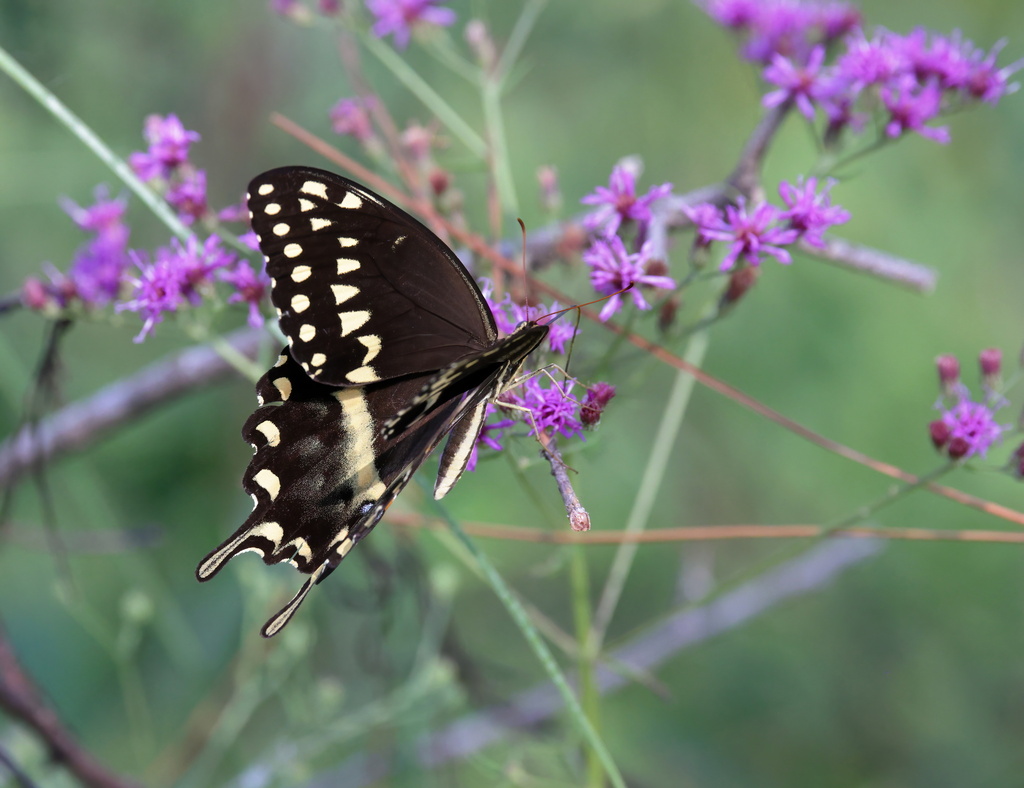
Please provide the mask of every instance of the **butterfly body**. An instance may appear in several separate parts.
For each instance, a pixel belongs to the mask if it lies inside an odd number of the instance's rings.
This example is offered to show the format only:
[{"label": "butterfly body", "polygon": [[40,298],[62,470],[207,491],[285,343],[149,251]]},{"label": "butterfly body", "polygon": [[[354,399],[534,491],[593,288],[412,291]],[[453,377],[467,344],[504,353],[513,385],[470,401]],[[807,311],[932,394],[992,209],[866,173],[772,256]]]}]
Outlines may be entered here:
[{"label": "butterfly body", "polygon": [[530,322],[499,338],[491,311],[471,276],[444,243],[414,218],[361,185],[328,172],[291,166],[262,174],[252,181],[247,202],[272,283],[272,299],[289,346],[256,385],[260,407],[245,421],[243,436],[256,450],[242,481],[255,506],[244,524],[199,564],[198,580],[209,580],[233,556],[253,550],[268,564],[289,562],[309,577],[294,598],[265,625],[261,633],[271,637],[287,623],[312,586],[328,575],[377,522],[429,453],[447,436],[435,487],[435,498],[446,494],[462,474],[483,423],[486,405],[510,384],[528,354],[545,339],[549,327]]}]

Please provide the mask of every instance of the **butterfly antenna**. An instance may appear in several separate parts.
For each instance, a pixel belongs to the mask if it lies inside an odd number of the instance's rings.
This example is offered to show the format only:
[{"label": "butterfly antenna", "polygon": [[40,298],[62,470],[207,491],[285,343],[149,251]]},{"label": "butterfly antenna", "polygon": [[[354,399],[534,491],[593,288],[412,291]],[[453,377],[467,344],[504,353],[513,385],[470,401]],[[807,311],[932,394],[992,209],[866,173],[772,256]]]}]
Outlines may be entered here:
[{"label": "butterfly antenna", "polygon": [[521,229],[522,247],[522,257],[521,264],[524,293],[524,298],[527,309],[526,314],[529,315],[529,284],[526,255],[527,245],[527,233],[525,225],[522,219],[517,217],[517,221]]}]

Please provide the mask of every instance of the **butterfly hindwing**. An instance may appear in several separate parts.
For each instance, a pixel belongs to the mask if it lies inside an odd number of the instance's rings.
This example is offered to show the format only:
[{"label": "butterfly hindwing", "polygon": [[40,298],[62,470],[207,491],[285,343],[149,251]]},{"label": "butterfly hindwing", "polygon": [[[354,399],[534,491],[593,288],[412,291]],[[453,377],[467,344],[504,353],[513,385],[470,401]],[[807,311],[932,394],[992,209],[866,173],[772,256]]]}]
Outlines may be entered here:
[{"label": "butterfly hindwing", "polygon": [[325,171],[295,167],[269,171],[250,182],[248,201],[253,223],[272,281],[272,301],[280,313],[279,322],[290,343],[292,355],[313,379],[335,385],[357,385],[441,368],[455,360],[488,347],[497,339],[493,318],[476,285],[451,251],[420,222],[356,183]]}]

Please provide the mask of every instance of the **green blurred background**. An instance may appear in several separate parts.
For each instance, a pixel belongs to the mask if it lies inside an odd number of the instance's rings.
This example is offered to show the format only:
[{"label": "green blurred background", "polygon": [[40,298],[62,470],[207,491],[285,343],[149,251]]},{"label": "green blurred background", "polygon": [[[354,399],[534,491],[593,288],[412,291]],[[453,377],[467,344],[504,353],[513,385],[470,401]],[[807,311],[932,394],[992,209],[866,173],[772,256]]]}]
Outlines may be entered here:
[{"label": "green blurred background", "polygon": [[[240,523],[250,508],[238,482],[250,454],[238,433],[254,402],[251,384],[239,378],[189,395],[48,470],[58,530],[69,541],[70,584],[46,543],[39,497],[27,482],[19,488],[0,560],[0,614],[18,654],[82,743],[109,765],[153,785],[226,785],[252,764],[274,763],[245,785],[299,785],[361,753],[381,753],[403,770],[395,785],[574,785],[579,781],[572,736],[556,725],[509,737],[460,763],[427,774],[410,765],[415,736],[533,685],[543,674],[493,594],[435,536],[382,527],[318,590],[280,642],[262,643],[257,625],[299,578],[244,557],[203,587],[192,577],[196,561]],[[665,696],[635,684],[605,699],[601,729],[631,786],[1014,786],[1024,784],[1024,561],[1017,545],[895,542],[830,585],[675,656],[657,671]],[[832,194],[854,216],[841,235],[936,267],[939,289],[927,298],[799,256],[791,267],[768,265],[755,291],[713,333],[707,370],[827,437],[918,474],[938,465],[925,433],[936,395],[934,356],[959,354],[971,383],[977,350],[1001,346],[1011,368],[1021,346],[1024,150],[1024,98],[1014,96],[951,119],[951,146],[913,138],[862,161]],[[328,107],[348,94],[330,30],[303,28],[273,15],[262,2],[6,2],[0,3],[0,43],[123,155],[141,148],[144,116],[172,112],[203,137],[192,158],[208,171],[212,205],[234,202],[254,173],[286,163],[326,164],[267,123],[273,109],[328,137]],[[682,192],[723,178],[760,113],[757,81],[728,36],[686,1],[550,3],[528,44],[517,86],[505,104],[513,168],[528,228],[547,221],[533,197],[536,166],[556,164],[569,212],[628,153],[644,157],[647,184],[669,180]],[[887,491],[890,480],[821,450],[713,393],[697,388],[651,520],[652,527],[738,523],[818,523],[839,519]],[[120,188],[109,171],[13,83],[0,77],[0,293],[11,292],[46,262],[64,268],[83,238],[56,203],[61,194],[88,205],[96,183]],[[623,528],[672,373],[638,355],[623,362],[624,385],[599,433],[569,459],[596,529]],[[642,546],[612,628],[612,644],[679,607],[679,581],[708,571],[721,581],[777,552],[781,545],[743,542]],[[79,324],[66,341],[61,395],[69,403],[189,342],[171,322],[140,346],[130,342],[139,325],[131,314],[120,323]],[[564,527],[550,476],[524,444],[523,484],[500,458],[467,477],[447,501],[457,517],[508,524]],[[985,48],[1007,36],[1004,64],[1024,56],[1024,3],[939,0],[929,3],[863,2],[866,23],[905,33],[915,26],[962,33]],[[488,541],[482,544],[508,580],[560,625],[572,631],[566,548]],[[7,436],[18,422],[46,329],[36,314],[5,315],[0,336],[0,427]],[[999,520],[921,493],[883,512],[877,524],[955,529],[1004,527]],[[778,139],[765,174],[767,187],[810,170],[815,150],[803,124],[794,117]],[[407,58],[470,119],[479,120],[476,93],[412,46]],[[950,479],[960,489],[1022,509],[1024,494],[1006,475],[979,469]],[[78,553],[76,537],[99,529],[142,529],[160,536],[146,549]],[[429,114],[367,57],[375,88],[398,119],[430,121]],[[520,3],[453,3],[461,19],[482,15],[501,38],[519,13]],[[30,766],[46,759],[18,725],[4,724],[0,743]],[[166,231],[133,200],[133,247],[165,243]],[[614,549],[592,546],[585,552],[596,597]],[[42,786],[70,784],[59,770],[36,765]],[[460,183],[474,204],[484,180],[469,172]],[[424,494],[412,487],[396,508],[418,508]],[[591,296],[583,276],[575,276],[573,297]],[[455,145],[446,163],[456,169],[467,160]],[[1010,445],[991,453],[989,468],[1004,462]],[[586,325],[594,348],[609,336]],[[241,311],[223,319],[225,329],[243,322]],[[302,748],[326,730],[330,743]]]}]

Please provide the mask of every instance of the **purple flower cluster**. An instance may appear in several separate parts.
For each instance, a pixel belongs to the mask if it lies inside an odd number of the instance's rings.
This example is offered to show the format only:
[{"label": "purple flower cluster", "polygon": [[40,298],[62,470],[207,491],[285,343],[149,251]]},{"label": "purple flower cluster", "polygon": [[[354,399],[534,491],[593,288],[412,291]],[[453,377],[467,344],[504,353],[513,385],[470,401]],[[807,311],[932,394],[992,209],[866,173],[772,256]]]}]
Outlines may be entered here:
[{"label": "purple flower cluster", "polygon": [[212,287],[215,272],[235,263],[235,257],[220,246],[220,238],[212,235],[202,244],[192,235],[184,246],[174,238],[170,246],[158,248],[150,261],[139,255],[137,260],[138,276],[127,278],[133,289],[131,298],[115,307],[117,311],[136,311],[144,320],[143,329],[134,341],[141,342],[151,333],[155,325],[162,321],[165,313],[173,312],[186,305],[197,306]]},{"label": "purple flower cluster", "polygon": [[95,190],[95,203],[86,209],[67,199],[62,201],[63,208],[80,228],[93,234],[92,238],[77,251],[66,275],[53,268],[49,273],[49,283],[33,277],[27,280],[23,289],[23,299],[28,307],[39,310],[63,310],[78,304],[93,307],[102,307],[117,297],[121,291],[124,273],[131,263],[127,246],[130,230],[123,220],[127,205],[125,198],[110,199],[106,187],[100,186]]},{"label": "purple flower cluster", "polygon": [[[600,313],[601,321],[609,320],[623,305],[621,290],[631,287],[632,302],[639,309],[651,309],[639,287],[673,290],[676,282],[658,269],[665,269],[664,262],[651,243],[643,241],[653,217],[651,207],[656,200],[666,197],[671,193],[672,186],[669,182],[653,187],[640,197],[636,194],[636,170],[626,164],[618,164],[612,170],[608,187],[598,186],[593,193],[582,198],[581,203],[599,207],[584,219],[584,226],[598,234],[583,253],[582,259],[590,268],[591,284],[599,294],[610,296]],[[640,245],[639,251],[629,252],[619,233],[627,226],[636,227],[634,242]]]},{"label": "purple flower cluster", "polygon": [[370,31],[380,39],[388,35],[393,36],[395,45],[400,49],[405,49],[408,45],[414,28],[421,25],[448,26],[454,24],[456,17],[455,12],[450,9],[437,6],[437,0],[366,0],[366,6],[376,19]]},{"label": "purple flower cluster", "polygon": [[779,187],[779,193],[786,207],[782,209],[766,202],[749,207],[743,198],[721,211],[716,206],[705,203],[684,209],[696,228],[696,245],[705,249],[714,241],[726,242],[730,245],[719,267],[723,271],[732,270],[742,263],[758,266],[766,254],[785,264],[791,263],[791,254],[784,248],[802,240],[818,248],[824,245],[824,233],[829,227],[849,221],[849,213],[839,206],[832,206],[829,193],[835,182],[828,180],[820,190],[817,178],[799,179],[795,185],[783,180]]},{"label": "purple flower cluster", "polygon": [[636,196],[636,174],[631,167],[621,164],[614,167],[611,174],[608,187],[597,186],[592,194],[586,196],[581,199],[582,204],[600,206],[596,211],[586,217],[584,224],[588,229],[600,231],[603,235],[610,236],[616,234],[623,222],[633,221],[642,226],[652,219],[650,207],[655,200],[670,195],[673,186],[669,182],[653,187],[643,196]]},{"label": "purple flower cluster", "polygon": [[[1019,62],[1001,68],[996,65],[1001,43],[986,52],[955,33],[947,37],[918,28],[904,36],[881,28],[870,37],[861,29],[858,12],[838,2],[822,5],[793,0],[706,0],[705,7],[718,22],[747,36],[744,55],[764,65],[763,78],[776,88],[765,95],[762,103],[770,108],[791,102],[810,121],[820,109],[827,121],[826,140],[833,141],[845,127],[859,133],[873,113],[880,113],[885,136],[895,139],[911,132],[945,144],[949,139],[948,128],[928,126],[930,121],[968,101],[984,101],[993,104],[1018,87],[1008,80],[1023,65]],[[826,51],[837,53],[832,62],[826,62]]]},{"label": "purple flower cluster", "polygon": [[997,423],[995,412],[1008,403],[994,387],[998,384],[1001,362],[1001,352],[991,348],[978,355],[985,395],[982,401],[972,401],[969,390],[959,379],[959,364],[954,356],[940,356],[936,361],[942,394],[935,407],[941,411],[941,417],[928,425],[933,446],[953,460],[965,460],[975,456],[984,457],[986,453],[1011,427]]},{"label": "purple flower cluster", "polygon": [[[542,371],[523,372],[524,380],[519,386],[502,394],[497,406],[488,406],[485,424],[466,469],[474,470],[481,446],[499,452],[503,447],[501,442],[506,430],[521,421],[529,425],[529,434],[559,434],[565,437],[582,436],[582,429],[596,426],[605,408],[615,393],[614,387],[606,383],[598,383],[588,389],[584,402],[577,402],[571,395],[575,380],[558,383]],[[486,279],[481,281],[481,288],[501,335],[509,335],[521,323],[558,312],[562,309],[556,301],[549,309],[542,304],[527,307],[515,303],[507,292],[501,300],[493,299],[493,283]],[[577,329],[569,322],[551,322],[545,349],[549,353],[564,354]]]},{"label": "purple flower cluster", "polygon": [[359,97],[341,98],[330,111],[330,119],[333,131],[340,135],[351,136],[361,143],[365,144],[374,139],[375,135],[370,113],[377,106],[378,100],[372,96],[364,98]]},{"label": "purple flower cluster", "polygon": [[707,13],[720,24],[743,37],[742,55],[749,60],[767,65],[778,54],[795,57],[805,63],[812,49],[816,44],[827,44],[858,27],[861,22],[860,11],[851,5],[841,2],[816,3],[799,0],[697,0]]},{"label": "purple flower cluster", "polygon": [[[63,206],[75,223],[95,236],[79,250],[67,273],[52,272],[48,283],[32,277],[23,287],[23,303],[39,311],[58,312],[77,306],[93,309],[115,302],[115,311],[135,311],[143,319],[143,328],[134,341],[142,341],[167,314],[186,306],[195,306],[214,292],[214,282],[221,281],[232,288],[226,302],[248,304],[248,323],[255,326],[263,324],[260,309],[270,283],[267,276],[222,247],[219,237],[212,235],[202,242],[193,234],[184,245],[176,239],[168,246],[157,249],[153,255],[128,249],[129,228],[123,221],[127,203],[123,198],[109,199],[105,189],[99,188],[94,205],[85,209],[66,199]],[[137,174],[163,190],[166,198],[186,221],[201,219],[212,223],[215,219],[206,202],[206,173],[191,166],[188,157],[190,145],[200,139],[198,133],[186,129],[175,115],[153,116],[146,119],[144,135],[149,145],[147,151],[132,154],[129,161]],[[234,205],[220,213],[222,221],[236,221],[248,216]]]},{"label": "purple flower cluster", "polygon": [[147,152],[133,152],[129,158],[129,164],[138,176],[162,193],[168,202],[186,224],[209,218],[206,190],[206,176],[204,171],[193,166],[188,157],[190,145],[201,140],[197,132],[186,129],[175,114],[165,116],[151,115],[145,121],[144,136],[148,144]]}]

